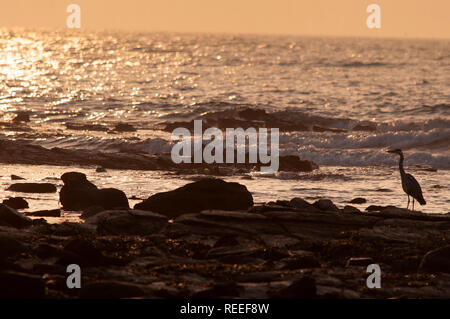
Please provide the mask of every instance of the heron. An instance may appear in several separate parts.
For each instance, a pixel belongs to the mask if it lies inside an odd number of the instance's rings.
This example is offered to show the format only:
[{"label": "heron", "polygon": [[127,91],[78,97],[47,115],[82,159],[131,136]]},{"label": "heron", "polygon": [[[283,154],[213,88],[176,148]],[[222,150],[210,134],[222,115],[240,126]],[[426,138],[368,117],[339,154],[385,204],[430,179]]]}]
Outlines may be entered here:
[{"label": "heron", "polygon": [[409,208],[410,202],[410,195],[412,198],[412,207],[414,212],[414,199],[418,201],[422,205],[426,205],[426,202],[423,196],[421,188],[418,182],[411,174],[405,173],[403,166],[404,157],[403,153],[401,149],[395,149],[393,150],[389,150],[386,152],[396,154],[400,156],[399,163],[399,168],[403,190],[408,196],[408,200],[407,209]]}]

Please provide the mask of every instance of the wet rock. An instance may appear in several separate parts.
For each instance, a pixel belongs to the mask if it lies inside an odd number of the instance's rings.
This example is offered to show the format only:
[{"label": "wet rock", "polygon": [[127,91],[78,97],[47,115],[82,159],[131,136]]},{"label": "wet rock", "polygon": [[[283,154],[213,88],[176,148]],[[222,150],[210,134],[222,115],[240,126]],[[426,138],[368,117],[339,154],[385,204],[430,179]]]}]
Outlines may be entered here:
[{"label": "wet rock", "polygon": [[18,183],[10,185],[7,189],[7,190],[16,192],[31,193],[53,193],[57,191],[57,189],[55,185],[48,183]]},{"label": "wet rock", "polygon": [[439,248],[428,252],[423,258],[418,269],[422,272],[437,273],[443,272],[444,273],[450,273],[450,245],[445,247]]},{"label": "wet rock", "polygon": [[24,251],[25,250],[25,246],[21,243],[15,239],[4,235],[0,234],[0,258],[6,258],[12,256],[13,256]]},{"label": "wet rock", "polygon": [[91,242],[85,239],[77,238],[70,241],[70,242],[65,245],[63,253],[61,255],[59,262],[60,264],[67,265],[72,263],[76,263],[80,265],[89,266],[104,266],[116,264],[121,263],[117,259],[104,256]]},{"label": "wet rock", "polygon": [[61,217],[61,213],[60,209],[55,209],[51,210],[42,210],[31,212],[27,212],[26,214],[27,216],[40,217]]},{"label": "wet rock", "polygon": [[60,192],[60,201],[64,209],[69,210],[82,210],[92,206],[100,206],[106,209],[121,208],[129,208],[128,200],[125,194],[121,191],[113,188],[99,189],[92,183],[88,181],[85,174],[77,172],[70,172],[62,174],[61,178],[64,184]]},{"label": "wet rock", "polygon": [[376,126],[367,125],[363,125],[359,124],[355,126],[354,126],[352,130],[355,131],[367,131],[371,132],[376,131]]},{"label": "wet rock", "polygon": [[339,209],[337,207],[331,200],[327,199],[319,199],[319,200],[313,203],[313,206],[323,211],[338,211]]},{"label": "wet rock", "polygon": [[103,167],[97,167],[96,170],[97,173],[104,173],[108,171]]},{"label": "wet rock", "polygon": [[3,200],[3,202],[2,204],[6,205],[14,209],[22,209],[29,208],[28,202],[23,198],[21,197],[11,197],[11,198]]},{"label": "wet rock", "polygon": [[278,299],[286,298],[289,299],[308,299],[317,297],[317,289],[315,279],[308,276],[305,276],[297,280],[287,287],[279,290],[272,295],[271,298]]},{"label": "wet rock", "polygon": [[315,208],[310,203],[303,199],[298,197],[291,199],[290,204],[290,206],[299,209],[308,209]]},{"label": "wet rock", "polygon": [[319,262],[314,256],[309,254],[305,254],[305,255],[296,256],[284,259],[282,261],[284,264],[283,269],[293,270],[297,269],[312,268],[316,268],[320,267],[320,263]]},{"label": "wet rock", "polygon": [[363,204],[367,202],[365,198],[358,197],[353,199],[348,203],[357,204]]},{"label": "wet rock", "polygon": [[100,282],[89,283],[81,287],[80,298],[85,299],[111,299],[128,298],[144,296],[145,293],[139,286],[128,283],[112,281],[98,281]]},{"label": "wet rock", "polygon": [[93,224],[97,226],[97,231],[99,234],[110,235],[151,235],[159,232],[167,226],[169,220],[165,216],[151,212],[135,210],[108,210],[100,213],[86,220],[86,224]]},{"label": "wet rock", "polygon": [[9,271],[0,272],[0,298],[4,299],[19,298],[45,298],[45,282],[38,276],[30,275],[25,273]]},{"label": "wet rock", "polygon": [[373,259],[369,257],[352,257],[348,259],[346,263],[346,267],[357,266],[367,266],[374,263]]},{"label": "wet rock", "polygon": [[120,190],[112,188],[107,188],[103,189],[99,189],[96,195],[97,197],[97,205],[101,206],[106,209],[129,208],[128,200],[124,192]]},{"label": "wet rock", "polygon": [[19,213],[13,209],[5,205],[1,204],[0,205],[0,225],[10,226],[16,228],[23,228],[32,225],[32,220],[24,215]]},{"label": "wet rock", "polygon": [[279,159],[279,171],[294,171],[309,172],[319,168],[318,165],[311,161],[305,160],[301,160],[298,156],[294,155],[288,155],[286,156],[280,156]]},{"label": "wet rock", "polygon": [[239,241],[237,240],[235,236],[231,236],[229,235],[227,236],[223,236],[218,239],[215,243],[213,247],[215,248],[222,247],[230,247],[239,245]]},{"label": "wet rock", "polygon": [[12,174],[14,175],[11,175],[11,180],[24,180],[26,179],[21,177],[17,175]]},{"label": "wet rock", "polygon": [[344,213],[361,213],[361,211],[357,208],[353,206],[347,205],[346,205],[343,210]]},{"label": "wet rock", "polygon": [[190,213],[197,213],[203,210],[213,209],[228,210],[246,210],[253,205],[253,199],[251,194],[244,185],[238,183],[226,182],[220,179],[212,179],[210,178],[191,183],[169,192],[157,193],[141,203],[135,205],[135,209],[139,209],[151,211],[166,215],[171,218]]}]

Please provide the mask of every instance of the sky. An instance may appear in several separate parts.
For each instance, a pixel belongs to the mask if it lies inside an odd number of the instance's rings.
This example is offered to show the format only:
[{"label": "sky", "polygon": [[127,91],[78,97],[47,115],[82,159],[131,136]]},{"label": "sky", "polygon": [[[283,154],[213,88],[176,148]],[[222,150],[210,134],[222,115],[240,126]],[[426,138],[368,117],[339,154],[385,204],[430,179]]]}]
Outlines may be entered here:
[{"label": "sky", "polygon": [[[65,28],[67,19],[70,14],[66,12],[68,4],[78,4],[81,9],[81,29],[102,29],[144,31],[172,31],[183,32],[289,34],[326,36],[359,36],[423,38],[450,38],[450,0],[40,0],[39,0],[0,0],[0,27],[20,27]],[[380,5],[381,28],[369,29],[366,24],[367,17],[371,14],[366,12],[366,7],[371,4]]]}]

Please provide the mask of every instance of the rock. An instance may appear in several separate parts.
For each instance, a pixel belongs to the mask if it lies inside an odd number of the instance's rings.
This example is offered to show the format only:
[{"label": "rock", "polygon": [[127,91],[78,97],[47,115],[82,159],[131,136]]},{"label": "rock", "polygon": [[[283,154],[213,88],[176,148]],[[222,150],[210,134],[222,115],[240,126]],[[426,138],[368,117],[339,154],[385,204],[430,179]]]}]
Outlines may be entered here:
[{"label": "rock", "polygon": [[376,127],[375,126],[365,125],[361,125],[359,124],[352,128],[354,129],[351,130],[356,131],[367,131],[371,132],[376,131]]},{"label": "rock", "polygon": [[5,236],[0,234],[0,258],[6,258],[17,254],[24,251],[25,249],[24,245],[15,239],[10,237]]},{"label": "rock", "polygon": [[372,258],[368,257],[352,257],[348,259],[346,263],[346,267],[357,266],[367,266],[374,263]]},{"label": "rock", "polygon": [[361,211],[357,208],[353,206],[347,205],[346,205],[343,210],[344,213],[361,213]]},{"label": "rock", "polygon": [[235,236],[226,235],[221,237],[215,242],[213,248],[224,247],[228,247],[237,246],[239,245],[239,241],[237,240]]},{"label": "rock", "polygon": [[188,184],[175,190],[156,194],[150,197],[142,202],[135,205],[135,209],[141,209],[163,214],[171,218],[190,213],[197,213],[203,210],[215,209],[226,210],[246,210],[253,205],[253,198],[251,194],[244,185],[238,183],[226,182],[220,179],[207,178],[199,181]]},{"label": "rock", "polygon": [[48,183],[18,183],[10,185],[7,189],[7,190],[16,192],[31,193],[53,193],[57,191],[57,189],[55,185]]},{"label": "rock", "polygon": [[32,224],[32,220],[29,218],[17,212],[13,209],[5,205],[1,204],[0,205],[0,225],[4,225],[9,226],[16,228],[22,228],[30,226]]},{"label": "rock", "polygon": [[8,206],[14,209],[22,209],[29,208],[28,202],[24,199],[21,197],[11,197],[11,198],[3,200],[3,204]]},{"label": "rock", "polygon": [[294,270],[298,269],[311,268],[317,268],[321,267],[319,262],[315,257],[311,255],[306,254],[304,255],[296,256],[288,258],[283,259],[282,261],[284,264],[283,269]]},{"label": "rock", "polygon": [[319,199],[319,200],[313,203],[313,206],[323,211],[338,211],[339,209],[337,207],[331,200],[327,199]]},{"label": "rock", "polygon": [[61,178],[64,184],[60,192],[60,201],[65,210],[82,210],[94,206],[100,206],[105,209],[120,208],[129,208],[128,200],[125,194],[120,190],[112,188],[99,189],[92,183],[88,181],[85,174],[77,172],[69,172],[63,174]]},{"label": "rock", "polygon": [[309,209],[313,208],[313,206],[305,200],[301,198],[297,197],[290,200],[290,206],[299,209]]},{"label": "rock", "polygon": [[26,179],[19,176],[13,174],[12,176],[11,174],[11,180],[24,180]]},{"label": "rock", "polygon": [[61,217],[61,213],[60,209],[55,209],[51,210],[42,210],[31,212],[29,212],[25,213],[29,216],[38,217]]},{"label": "rock", "polygon": [[7,271],[0,272],[0,299],[34,298],[45,298],[45,282],[38,276],[31,275],[19,272]]},{"label": "rock", "polygon": [[124,192],[120,190],[112,188],[106,188],[104,189],[99,189],[97,193],[97,205],[101,206],[105,209],[129,208],[128,200]]},{"label": "rock", "polygon": [[104,173],[108,171],[103,167],[97,167],[96,170],[97,173]]},{"label": "rock", "polygon": [[167,226],[168,220],[165,216],[151,212],[135,210],[111,210],[109,211],[105,211],[87,219],[85,223],[97,225],[97,233],[105,235],[151,235],[159,232]]},{"label": "rock", "polygon": [[104,256],[91,242],[85,239],[77,238],[72,240],[65,245],[63,253],[60,258],[59,263],[65,265],[72,263],[76,263],[80,265],[89,266],[105,266],[120,263],[117,259]]},{"label": "rock", "polygon": [[450,245],[445,247],[439,248],[428,252],[423,258],[419,266],[419,271],[423,272],[434,273],[439,273],[441,272],[446,273],[450,273]]},{"label": "rock", "polygon": [[367,202],[365,198],[358,197],[353,199],[348,203],[357,204],[362,204]]},{"label": "rock", "polygon": [[82,285],[80,293],[80,298],[85,299],[113,299],[126,298],[139,297],[145,294],[143,290],[139,286],[127,283],[118,282],[114,281],[98,281],[100,282],[89,283],[85,285]]},{"label": "rock", "polygon": [[297,156],[295,155],[288,155],[286,156],[280,156],[279,159],[279,171],[296,171],[309,172],[319,168],[317,164],[313,163],[312,161],[302,160]]},{"label": "rock", "polygon": [[305,276],[297,280],[287,287],[281,289],[273,294],[270,298],[279,299],[283,298],[294,299],[309,299],[317,297],[317,292],[316,283],[314,278],[307,276]]}]

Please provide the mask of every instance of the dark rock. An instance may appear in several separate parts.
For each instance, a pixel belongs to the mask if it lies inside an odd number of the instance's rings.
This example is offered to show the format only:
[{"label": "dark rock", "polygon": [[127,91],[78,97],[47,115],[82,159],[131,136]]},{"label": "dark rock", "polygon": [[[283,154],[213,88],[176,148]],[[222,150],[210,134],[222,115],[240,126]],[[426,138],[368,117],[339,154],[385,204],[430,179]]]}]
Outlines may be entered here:
[{"label": "dark rock", "polygon": [[24,180],[26,179],[19,176],[13,174],[12,176],[11,174],[11,180]]},{"label": "dark rock", "polygon": [[216,242],[213,247],[215,248],[222,247],[226,247],[235,246],[239,245],[239,241],[235,238],[237,237],[235,236],[226,235],[219,238]]},{"label": "dark rock", "polygon": [[313,206],[323,211],[338,211],[339,209],[337,207],[331,200],[327,199],[319,199],[319,200],[313,203]]},{"label": "dark rock", "polygon": [[99,189],[97,193],[97,205],[101,206],[106,209],[110,209],[129,208],[128,200],[124,192],[120,190],[112,188],[107,188],[103,189]]},{"label": "dark rock", "polygon": [[301,160],[298,156],[294,155],[289,155],[285,156],[280,156],[279,159],[279,170],[282,171],[296,171],[309,172],[319,168],[319,166],[311,161],[305,160]]},{"label": "dark rock", "polygon": [[315,279],[308,276],[305,276],[293,282],[292,284],[285,288],[283,288],[273,294],[270,298],[279,299],[283,298],[292,299],[308,299],[317,297],[317,289]]},{"label": "dark rock", "polygon": [[361,213],[361,211],[357,208],[353,206],[347,205],[346,205],[343,210],[344,213]]},{"label": "dark rock", "polygon": [[351,130],[356,131],[367,131],[371,132],[376,131],[376,127],[375,126],[365,125],[361,125],[359,124],[352,128],[354,129]]},{"label": "dark rock", "polygon": [[55,185],[48,183],[18,183],[10,185],[7,189],[7,190],[16,192],[31,193],[53,193],[57,191],[57,189]]},{"label": "dark rock", "polygon": [[368,257],[352,257],[347,260],[346,267],[357,266],[367,266],[374,263],[372,258]]},{"label": "dark rock", "polygon": [[103,167],[97,167],[96,170],[97,173],[103,173],[108,171]]},{"label": "dark rock", "polygon": [[[116,263],[117,260],[112,258],[106,257],[89,241],[84,239],[76,238],[67,243],[64,248],[65,253],[69,252],[80,256],[83,260],[79,265],[99,266],[103,266]],[[67,264],[74,263],[74,261],[66,260],[67,258],[70,259],[70,254],[67,256],[63,256],[64,261],[60,260],[60,264]]]},{"label": "dark rock", "polygon": [[359,197],[353,199],[348,203],[357,204],[362,204],[367,202],[366,199]]},{"label": "dark rock", "polygon": [[70,172],[62,174],[61,178],[64,184],[60,192],[60,201],[64,209],[69,210],[82,210],[94,206],[100,206],[105,209],[120,208],[129,208],[128,200],[125,194],[121,191],[113,188],[99,189],[92,183],[88,181],[85,174],[77,172]]},{"label": "dark rock", "polygon": [[23,273],[10,271],[0,272],[0,298],[4,299],[29,298],[45,298],[45,282],[38,276],[31,275]]},{"label": "dark rock", "polygon": [[143,290],[139,286],[127,283],[118,282],[112,281],[101,281],[99,282],[91,283],[84,285],[82,285],[80,293],[80,298],[85,299],[113,299],[126,298],[139,297],[145,294]]},{"label": "dark rock", "polygon": [[167,217],[152,212],[135,210],[112,210],[108,211],[105,211],[87,219],[85,223],[97,225],[97,233],[105,235],[151,235],[159,232],[167,226],[168,222]]},{"label": "dark rock", "polygon": [[290,200],[290,206],[299,209],[309,209],[313,207],[312,205],[305,200],[301,198],[297,197]]},{"label": "dark rock", "polygon": [[445,247],[439,248],[428,252],[423,258],[418,269],[422,272],[437,273],[443,272],[444,273],[450,273],[450,245]]},{"label": "dark rock", "polygon": [[61,216],[61,212],[60,209],[55,209],[51,210],[43,210],[31,212],[25,213],[29,216],[38,217],[59,217]]},{"label": "dark rock", "polygon": [[301,256],[297,256],[288,258],[282,260],[284,264],[283,269],[293,270],[297,269],[312,268],[317,268],[321,267],[319,262],[314,256],[310,255],[299,255]]},{"label": "dark rock", "polygon": [[24,251],[25,249],[24,245],[15,239],[10,237],[5,236],[0,234],[0,258],[5,258],[16,255],[17,254]]},{"label": "dark rock", "polygon": [[3,200],[3,204],[8,206],[14,209],[22,209],[29,208],[28,202],[24,199],[21,197],[11,197],[11,198]]},{"label": "dark rock", "polygon": [[30,226],[32,224],[32,220],[24,215],[17,212],[13,209],[5,205],[1,204],[0,205],[0,225],[10,226],[13,227],[18,228],[22,228]]},{"label": "dark rock", "polygon": [[215,179],[207,178],[184,186],[169,192],[157,193],[141,203],[135,205],[135,209],[141,209],[160,213],[172,218],[189,213],[197,213],[203,210],[213,209],[228,210],[246,210],[253,205],[253,199],[251,194],[244,185],[238,183],[226,182],[220,179]]}]

